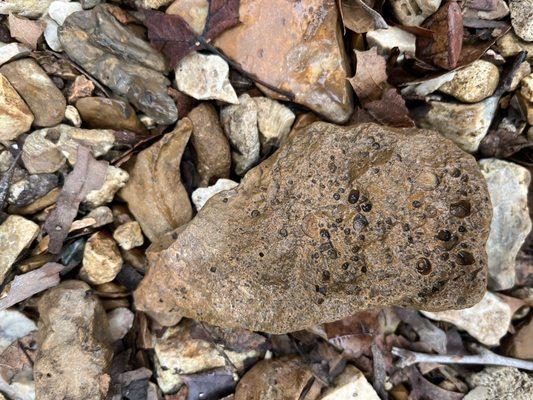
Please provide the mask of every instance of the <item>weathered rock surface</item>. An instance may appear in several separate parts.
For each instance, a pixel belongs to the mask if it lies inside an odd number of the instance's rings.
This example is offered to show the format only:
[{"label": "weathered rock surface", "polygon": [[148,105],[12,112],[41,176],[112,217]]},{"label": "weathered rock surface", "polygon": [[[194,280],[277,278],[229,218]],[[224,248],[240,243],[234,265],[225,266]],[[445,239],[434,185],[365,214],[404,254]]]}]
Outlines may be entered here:
[{"label": "weathered rock surface", "polygon": [[352,365],[347,365],[344,371],[333,381],[331,386],[327,389],[320,398],[320,400],[379,400],[380,398],[375,391],[372,386],[367,380],[362,372]]},{"label": "weathered rock surface", "polygon": [[52,0],[4,0],[0,5],[0,14],[9,14],[11,13],[31,18],[36,18],[40,17],[47,12],[49,5]]},{"label": "weathered rock surface", "polygon": [[10,215],[0,226],[0,284],[3,282],[20,253],[31,244],[38,234],[40,229],[38,225],[31,221],[22,217],[15,215]]},{"label": "weathered rock surface", "polygon": [[140,225],[137,221],[131,221],[123,224],[117,227],[113,233],[113,237],[117,242],[122,249],[127,250],[137,247],[142,245],[144,241]]},{"label": "weathered rock surface", "polygon": [[60,123],[64,116],[66,105],[66,101],[63,95],[46,73],[33,59],[26,59],[16,60],[4,65],[0,68],[0,72],[5,76],[27,104],[34,116],[33,124],[38,127],[47,127],[56,125]]},{"label": "weathered rock surface", "polygon": [[[214,44],[222,49],[229,57],[237,62],[246,70],[265,82],[294,94],[296,102],[305,106],[332,121],[340,123],[348,119],[353,109],[351,94],[346,78],[350,73],[339,26],[337,6],[335,0],[305,0],[298,2],[290,0],[275,0],[258,3],[253,0],[241,0],[240,5],[240,25],[225,32],[215,40]],[[189,10],[185,10],[183,18],[187,18]]]},{"label": "weathered rock surface", "polygon": [[118,191],[125,186],[129,178],[129,174],[123,169],[113,166],[108,166],[104,183],[100,189],[90,191],[84,199],[84,204],[91,208],[98,207],[111,202]]},{"label": "weathered rock surface", "polygon": [[420,25],[428,17],[437,11],[441,3],[441,0],[416,0],[412,1],[404,0],[392,0],[391,2],[395,16],[397,17],[399,21],[405,25]]},{"label": "weathered rock surface", "polygon": [[13,42],[8,44],[0,43],[0,66],[10,61],[18,59],[27,56],[31,53],[31,49],[28,47],[19,43]]},{"label": "weathered rock surface", "polygon": [[102,231],[94,234],[88,239],[84,248],[83,257],[83,264],[80,270],[80,275],[85,281],[96,285],[110,282],[116,277],[123,265],[123,261],[116,243],[112,238]]},{"label": "weathered rock surface", "polygon": [[468,307],[481,300],[486,284],[486,264],[485,243],[488,236],[491,213],[486,185],[474,159],[461,151],[451,142],[430,131],[410,129],[400,130],[370,124],[342,127],[316,122],[293,135],[278,151],[247,174],[238,188],[215,195],[190,223],[175,233],[175,242],[155,244],[149,252],[151,268],[135,294],[136,307],[160,321],[181,315],[223,326],[238,326],[266,332],[287,332],[346,317],[361,309],[394,304],[435,310]]},{"label": "weathered rock surface", "polygon": [[196,189],[192,194],[192,200],[195,206],[198,211],[203,207],[208,200],[216,194],[222,191],[233,189],[239,184],[229,179],[220,179],[213,185],[208,187]]},{"label": "weathered rock surface", "polygon": [[466,67],[457,71],[452,80],[446,83],[438,89],[442,92],[451,95],[461,101],[469,103],[473,103],[481,101],[492,95],[498,86],[499,80],[499,70],[495,65],[487,61],[481,60],[477,60]]},{"label": "weathered rock surface", "polygon": [[124,97],[140,110],[161,124],[170,124],[177,120],[177,109],[175,103],[167,93],[167,88],[171,82],[162,74],[168,69],[164,57],[127,27],[121,24],[105,9],[104,5],[98,5],[91,10],[78,12],[70,15],[59,29],[59,38],[68,56],[84,68],[93,76],[120,96]]},{"label": "weathered rock surface", "polygon": [[464,330],[485,345],[490,346],[498,346],[501,338],[506,334],[510,324],[512,315],[512,311],[508,304],[499,297],[491,292],[487,292],[481,301],[470,308],[459,310],[451,310],[436,312],[431,312],[423,311],[423,314],[432,319],[451,323],[460,329]]},{"label": "weathered rock surface", "polygon": [[213,183],[219,178],[225,178],[229,177],[231,162],[230,146],[220,124],[219,117],[217,112],[213,105],[206,103],[202,103],[191,111],[188,116],[192,123],[193,127],[191,138],[191,143],[196,153],[196,166],[200,179],[199,186],[207,186]]},{"label": "weathered rock surface", "polygon": [[517,93],[517,97],[524,113],[527,121],[530,125],[533,124],[533,74],[530,74],[521,81],[520,91]]},{"label": "weathered rock surface", "polygon": [[192,218],[192,207],[186,190],[181,181],[180,167],[181,157],[192,132],[192,124],[188,118],[183,118],[178,123],[174,131],[165,135],[161,140],[139,153],[128,170],[130,178],[126,186],[121,190],[120,195],[128,204],[129,209],[141,226],[145,235],[152,241],[186,223]]},{"label": "weathered rock surface", "polygon": [[497,40],[497,48],[501,55],[505,57],[509,57],[517,54],[522,51],[528,52],[527,57],[529,60],[533,59],[533,43],[524,41],[512,32],[509,32],[501,38]]},{"label": "weathered rock surface", "polygon": [[141,134],[147,133],[146,129],[137,116],[134,109],[127,103],[119,100],[103,98],[104,97],[85,97],[80,99],[76,103],[76,107],[80,113],[83,121],[89,128],[103,129],[126,130]]},{"label": "weathered rock surface", "polygon": [[465,151],[472,153],[477,151],[480,143],[487,133],[491,123],[499,101],[498,97],[491,97],[479,103],[469,104],[452,103],[439,101],[433,101],[429,102],[429,109],[422,115],[415,115],[417,121],[417,125],[422,128],[433,129],[455,142],[459,147]]},{"label": "weathered rock surface", "polygon": [[491,1],[490,6],[484,10],[479,8],[485,8],[483,7],[479,7],[479,3],[476,8],[476,4],[475,1],[471,0],[466,2],[462,12],[464,18],[477,18],[481,19],[490,20],[501,19],[505,17],[509,14],[509,8],[505,0],[495,0]]},{"label": "weathered rock surface", "polygon": [[287,107],[276,101],[266,97],[253,97],[257,107],[257,120],[262,154],[267,154],[271,151],[273,147],[278,147],[288,135],[295,119],[294,113]]},{"label": "weathered rock surface", "polygon": [[29,108],[9,82],[4,75],[0,74],[0,140],[11,140],[15,139],[21,134],[27,132],[30,128],[33,121],[33,115]]},{"label": "weathered rock surface", "polygon": [[97,298],[85,282],[70,280],[62,283],[58,286],[49,290],[39,301],[39,323],[38,350],[34,368],[36,391],[36,399],[43,400],[70,399],[75,400],[100,400],[104,398],[109,386],[110,378],[107,372],[113,353],[108,341],[108,324],[105,312]]},{"label": "weathered rock surface", "polygon": [[526,373],[515,368],[507,367],[487,367],[480,372],[473,374],[467,378],[469,385],[475,388],[464,397],[464,400],[530,400],[533,394],[533,378]]},{"label": "weathered rock surface", "polygon": [[513,163],[497,159],[485,159],[478,162],[488,185],[493,211],[490,233],[487,245],[489,289],[498,290],[505,290],[514,286],[516,277],[515,266],[515,259],[523,243],[531,229],[531,221],[529,215],[527,198],[529,185],[531,178],[529,171],[525,168]]},{"label": "weathered rock surface", "polygon": [[523,40],[529,42],[533,42],[533,0],[513,0],[509,2],[509,7],[511,15],[511,22],[515,33]]}]

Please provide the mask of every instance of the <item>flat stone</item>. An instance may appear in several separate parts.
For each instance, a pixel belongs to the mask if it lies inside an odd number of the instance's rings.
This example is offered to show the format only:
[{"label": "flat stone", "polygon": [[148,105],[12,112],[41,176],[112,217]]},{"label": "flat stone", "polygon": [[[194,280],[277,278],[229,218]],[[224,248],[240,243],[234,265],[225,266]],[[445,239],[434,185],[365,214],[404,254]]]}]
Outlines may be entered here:
[{"label": "flat stone", "polygon": [[8,44],[0,43],[0,66],[8,62],[21,58],[28,56],[31,52],[31,49],[28,47],[19,43],[14,42]]},{"label": "flat stone", "polygon": [[104,183],[100,189],[91,191],[87,195],[83,201],[85,205],[91,208],[98,207],[111,202],[117,192],[125,186],[129,178],[129,174],[123,169],[110,165],[108,167]]},{"label": "flat stone", "polygon": [[274,100],[264,97],[254,97],[253,99],[257,106],[257,118],[261,148],[262,154],[268,154],[273,148],[277,148],[286,138],[290,131],[295,119],[295,115],[289,108]]},{"label": "flat stone", "polygon": [[398,47],[401,52],[415,55],[416,45],[416,36],[397,27],[390,27],[387,29],[380,29],[371,31],[367,33],[367,38],[368,48],[377,47],[378,53],[385,55],[389,53],[394,47]]},{"label": "flat stone", "polygon": [[122,267],[123,263],[121,255],[116,243],[110,236],[101,231],[94,234],[87,240],[84,250],[83,257],[83,264],[80,270],[80,276],[83,280],[96,285],[111,282],[116,276]]},{"label": "flat stone", "polygon": [[223,131],[220,123],[219,116],[214,106],[208,103],[202,103],[188,113],[188,118],[191,120],[193,127],[191,138],[191,143],[194,148],[196,155],[196,168],[200,178],[199,186],[204,187],[209,185],[220,178],[228,178],[230,173],[231,161],[231,156],[229,142]]},{"label": "flat stone", "polygon": [[482,172],[487,182],[493,210],[493,214],[489,238],[487,243],[489,286],[492,290],[505,290],[514,286],[516,277],[515,266],[515,259],[531,228],[531,222],[528,209],[528,188],[531,178],[529,171],[525,168],[513,163],[493,158],[481,160],[479,164]]},{"label": "flat stone", "polygon": [[237,104],[238,100],[237,96],[229,80],[229,66],[220,56],[212,54],[205,54],[194,52],[182,59],[175,69],[175,80],[177,88],[184,93],[198,100],[217,100],[232,104]]},{"label": "flat stone", "polygon": [[82,5],[78,2],[72,2],[68,1],[68,2],[57,0],[51,2],[48,10],[48,14],[59,26],[63,25],[66,18],[71,14],[78,11],[82,11]]},{"label": "flat stone", "polygon": [[107,315],[109,326],[109,334],[110,342],[112,343],[123,338],[129,331],[132,327],[135,316],[128,308],[120,307],[110,311]]},{"label": "flat stone", "polygon": [[11,14],[11,13],[30,18],[38,18],[44,15],[47,11],[50,4],[52,0],[5,0],[0,3],[0,14]]},{"label": "flat stone", "polygon": [[129,131],[145,135],[148,131],[138,118],[134,109],[127,103],[119,100],[109,99],[101,97],[85,97],[80,99],[76,103],[76,107],[80,113],[83,121],[89,128],[123,130]]},{"label": "flat stone", "polygon": [[435,130],[458,145],[461,149],[467,152],[473,153],[477,151],[480,143],[487,133],[498,105],[499,98],[495,97],[490,97],[481,102],[472,104],[466,104],[437,101],[429,101],[429,109],[424,115],[415,115],[418,127]]},{"label": "flat stone", "polygon": [[229,179],[220,179],[213,185],[208,187],[196,189],[192,194],[192,200],[198,212],[205,204],[208,200],[216,194],[223,191],[233,189],[239,184]]},{"label": "flat stone", "polygon": [[464,400],[527,400],[531,399],[533,392],[533,378],[526,373],[515,368],[507,367],[486,367],[481,371],[467,376],[467,381],[471,387],[476,387],[464,397]]},{"label": "flat stone", "polygon": [[54,20],[47,16],[43,18],[44,23],[45,21],[44,37],[47,44],[51,49],[57,52],[62,52],[63,48],[58,36],[58,30],[59,26]]},{"label": "flat stone", "polygon": [[0,310],[0,353],[1,355],[8,346],[15,341],[22,338],[37,329],[36,324],[22,313],[15,310]]},{"label": "flat stone", "polygon": [[[272,156],[248,172],[237,188],[214,195],[192,221],[148,250],[150,269],[135,294],[135,307],[159,321],[180,315],[227,327],[237,326],[256,331],[283,333],[341,319],[363,309],[393,305],[439,310],[472,306],[480,300],[486,288],[486,263],[485,243],[488,237],[491,213],[488,191],[475,159],[435,132],[413,129],[396,129],[370,124],[341,127],[324,123],[314,123],[292,135]],[[456,178],[457,174],[469,179]]]},{"label": "flat stone", "polygon": [[[263,81],[294,94],[294,101],[307,107],[331,121],[339,123],[347,121],[353,110],[351,90],[346,79],[349,74],[348,58],[345,53],[339,23],[339,18],[336,0],[304,0],[297,2],[290,0],[274,0],[258,4],[255,0],[241,0],[239,13],[241,24],[225,32],[215,40],[214,44],[233,60],[240,64],[244,70],[256,76]],[[280,97],[269,91],[269,97]],[[188,11],[181,16],[187,19]]]},{"label": "flat stone", "polygon": [[65,121],[70,123],[73,126],[78,128],[81,127],[82,123],[81,117],[78,111],[75,107],[71,105],[67,105],[65,112]]},{"label": "flat stone", "polygon": [[0,74],[0,140],[11,140],[15,139],[21,134],[30,130],[34,118],[32,113],[26,104],[8,81],[4,75]]},{"label": "flat stone", "polygon": [[0,226],[0,284],[4,281],[11,269],[12,265],[16,260],[19,255],[25,248],[29,247],[38,234],[40,230],[39,226],[32,221],[16,215],[10,215]]},{"label": "flat stone", "polygon": [[144,243],[144,239],[142,233],[141,227],[137,221],[132,221],[123,224],[117,227],[113,233],[113,237],[122,249],[127,250],[140,246]]},{"label": "flat stone", "polygon": [[14,15],[15,14],[10,14],[8,18],[8,24],[11,37],[17,41],[30,47],[31,49],[36,50],[38,44],[41,40],[44,30],[46,24],[42,21],[37,21]]},{"label": "flat stone", "polygon": [[451,310],[436,312],[421,311],[426,316],[434,320],[448,322],[454,325],[458,328],[466,331],[481,343],[487,346],[498,346],[502,337],[506,334],[510,324],[512,315],[511,309],[508,304],[496,295],[487,291],[481,301],[472,307],[460,310]]},{"label": "flat stone", "polygon": [[372,386],[367,380],[362,372],[352,365],[347,365],[344,371],[338,376],[337,376],[328,389],[327,388],[319,399],[322,400],[379,400],[380,398],[375,391]]},{"label": "flat stone", "polygon": [[85,282],[69,280],[47,291],[39,301],[38,306],[40,318],[39,323],[38,349],[34,367],[36,399],[45,400],[71,399],[76,400],[100,400],[106,397],[111,377],[107,374],[113,354],[108,339],[108,324],[105,312],[97,297]]},{"label": "flat stone", "polygon": [[225,107],[221,111],[220,116],[223,128],[233,148],[232,157],[236,174],[242,176],[252,167],[259,162],[260,154],[260,144],[257,118],[258,110],[257,105],[253,99],[248,94],[244,94],[239,97],[239,104]]},{"label": "flat stone", "polygon": [[209,4],[208,0],[176,0],[164,11],[168,14],[177,14],[183,17],[196,34],[201,34],[204,28],[206,22],[209,9]]},{"label": "flat stone", "polygon": [[533,43],[524,41],[520,38],[513,32],[509,32],[497,41],[496,46],[501,55],[505,57],[510,57],[515,55],[522,51],[527,51],[527,59],[529,60],[533,59]]},{"label": "flat stone", "polygon": [[26,102],[34,116],[33,124],[38,127],[47,127],[59,124],[63,119],[66,106],[66,101],[63,95],[46,73],[33,59],[27,58],[11,62],[0,67],[0,72],[8,79],[11,84]]},{"label": "flat stone", "polygon": [[76,77],[69,90],[68,101],[71,104],[75,104],[78,100],[83,98],[90,97],[94,91],[95,87],[94,83],[89,79],[83,75],[80,75]]},{"label": "flat stone", "polygon": [[438,10],[442,0],[416,0],[412,1],[404,0],[392,0],[391,3],[393,8],[394,14],[402,24],[406,25],[417,26],[421,25],[424,20]]},{"label": "flat stone", "polygon": [[511,17],[511,21],[514,32],[522,39],[527,42],[533,42],[533,0],[513,0],[509,2],[509,6]]},{"label": "flat stone", "polygon": [[128,208],[139,223],[145,235],[152,241],[188,222],[192,217],[192,209],[187,192],[181,181],[180,168],[181,157],[190,137],[192,130],[192,124],[188,118],[183,118],[178,123],[173,131],[148,148],[140,152],[128,169],[130,178],[126,186],[121,190],[120,195],[128,204]]},{"label": "flat stone", "polygon": [[438,89],[442,92],[448,94],[463,102],[474,103],[481,101],[492,95],[498,86],[500,74],[498,68],[492,63],[482,60],[477,60],[470,64],[466,67],[458,70],[451,81],[447,82]]},{"label": "flat stone", "polygon": [[106,8],[104,4],[99,4],[91,10],[78,12],[70,15],[59,29],[59,38],[68,56],[116,94],[126,99],[138,109],[154,119],[158,124],[171,124],[177,120],[177,109],[175,103],[167,93],[167,88],[171,82],[163,75],[168,69],[164,56],[151,47],[149,43],[141,39],[128,27],[118,22]]},{"label": "flat stone", "polygon": [[11,184],[9,190],[8,203],[16,207],[23,207],[28,205],[47,194],[52,190],[58,186],[58,177],[54,174],[31,174],[21,180]]}]

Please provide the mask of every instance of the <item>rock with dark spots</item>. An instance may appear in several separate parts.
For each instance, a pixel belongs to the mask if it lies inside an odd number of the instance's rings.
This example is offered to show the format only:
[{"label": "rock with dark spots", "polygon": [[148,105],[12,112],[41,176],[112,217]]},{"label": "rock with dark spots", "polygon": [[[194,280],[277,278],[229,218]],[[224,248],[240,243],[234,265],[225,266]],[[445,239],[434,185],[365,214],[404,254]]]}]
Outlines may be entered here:
[{"label": "rock with dark spots", "polygon": [[17,60],[4,65],[0,68],[0,72],[8,79],[11,84],[25,101],[34,116],[33,124],[38,127],[50,127],[58,124],[63,120],[66,107],[66,99],[54,83],[36,61],[27,57],[26,59]]},{"label": "rock with dark spots", "polygon": [[12,184],[9,189],[9,195],[8,200],[9,204],[18,207],[22,207],[30,204],[49,193],[53,189],[58,186],[58,177],[54,174],[34,174]]},{"label": "rock with dark spots", "polygon": [[89,284],[79,281],[71,280],[64,282],[48,291],[40,300],[38,304],[40,318],[39,323],[38,350],[34,368],[36,398],[42,400],[70,399],[75,400],[104,400],[111,379],[107,373],[113,354],[108,340],[108,324],[105,312],[96,295],[92,294]]},{"label": "rock with dark spots", "polygon": [[[240,0],[240,25],[225,32],[214,41],[215,45],[222,49],[224,53],[241,65],[243,69],[267,83],[294,94],[294,101],[305,106],[332,121],[340,123],[348,119],[353,109],[351,90],[346,79],[350,72],[340,29],[337,5],[335,0],[303,0],[296,2],[292,0],[275,0],[259,2],[252,0]],[[175,9],[174,12],[190,19],[189,10],[184,9],[182,13]],[[273,92],[268,93],[274,96]]]},{"label": "rock with dark spots", "polygon": [[119,23],[103,5],[98,5],[91,10],[78,12],[70,15],[59,29],[59,38],[68,56],[84,68],[89,73],[120,96],[124,97],[140,110],[160,124],[171,124],[177,120],[177,109],[175,103],[167,93],[167,88],[171,83],[163,74],[167,69],[167,65],[163,56],[127,27]]},{"label": "rock with dark spots", "polygon": [[[485,251],[491,216],[490,200],[485,181],[473,157],[463,152],[452,142],[431,131],[412,129],[395,129],[372,124],[343,127],[316,122],[293,135],[269,158],[247,173],[238,187],[214,195],[193,220],[165,240],[153,245],[148,254],[151,267],[135,295],[136,307],[160,321],[172,322],[172,316],[181,315],[223,326],[277,333],[293,331],[346,317],[361,309],[397,305],[436,311],[473,306],[482,298],[486,285],[487,257]],[[442,229],[451,233],[442,240],[437,237]]]},{"label": "rock with dark spots", "polygon": [[111,99],[100,97],[86,97],[79,99],[76,103],[76,107],[80,114],[83,121],[89,128],[104,129],[125,130],[141,134],[147,133],[146,129],[137,116],[134,109],[127,103],[119,100]]}]

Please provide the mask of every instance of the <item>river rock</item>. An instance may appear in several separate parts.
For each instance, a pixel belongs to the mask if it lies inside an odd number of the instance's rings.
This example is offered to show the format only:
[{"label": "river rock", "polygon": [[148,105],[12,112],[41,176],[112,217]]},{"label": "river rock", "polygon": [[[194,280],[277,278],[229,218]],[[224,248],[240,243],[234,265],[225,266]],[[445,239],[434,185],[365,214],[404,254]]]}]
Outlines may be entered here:
[{"label": "river rock", "polygon": [[54,174],[32,174],[10,185],[9,190],[8,203],[16,207],[23,207],[30,204],[49,193],[50,191],[58,186],[58,177]]},{"label": "river rock", "polygon": [[30,48],[17,42],[13,42],[8,44],[0,43],[0,65],[2,65],[10,61],[11,61],[28,56],[31,52]]},{"label": "river rock", "polygon": [[192,207],[186,190],[181,181],[180,166],[182,155],[192,132],[192,124],[188,118],[183,118],[178,123],[175,129],[153,145],[139,153],[128,169],[130,178],[125,187],[121,190],[120,195],[128,204],[129,209],[141,226],[144,234],[152,241],[186,223],[192,218]]},{"label": "river rock", "polygon": [[76,103],[76,107],[80,113],[83,121],[89,128],[123,130],[125,130],[141,134],[146,134],[147,130],[137,116],[134,109],[127,103],[119,100],[111,99],[100,97],[85,97],[80,99]]},{"label": "river rock", "polygon": [[59,29],[59,38],[68,56],[88,72],[118,95],[124,97],[138,109],[154,119],[158,124],[171,124],[177,120],[177,107],[166,91],[171,82],[163,75],[168,69],[164,56],[151,47],[148,42],[141,39],[129,28],[119,23],[102,3],[91,10],[78,12],[70,15]]},{"label": "river rock", "polygon": [[341,127],[324,123],[313,123],[292,136],[269,158],[247,173],[239,187],[214,195],[191,222],[173,236],[177,239],[154,245],[148,253],[151,267],[135,294],[136,307],[160,321],[180,315],[206,321],[219,326],[238,326],[265,332],[290,332],[351,315],[360,309],[397,305],[438,310],[469,307],[480,300],[486,288],[486,261],[485,244],[488,236],[491,213],[488,190],[474,158],[434,132],[414,129],[395,129],[372,124]]},{"label": "river rock", "polygon": [[230,146],[228,140],[221,127],[218,114],[214,106],[208,103],[202,103],[191,111],[188,116],[193,125],[193,129],[191,137],[191,143],[194,148],[196,155],[196,166],[200,179],[199,186],[204,187],[210,185],[219,178],[225,178],[229,177],[231,162]]},{"label": "river rock", "polygon": [[[241,24],[225,32],[214,41],[215,46],[219,47],[224,53],[241,65],[243,69],[265,82],[289,92],[295,96],[294,101],[305,106],[332,121],[340,123],[345,122],[353,112],[352,95],[346,78],[350,72],[340,29],[337,5],[335,0],[304,0],[297,2],[290,0],[274,0],[258,3],[254,0],[241,0],[239,13]],[[279,97],[272,92],[269,92],[270,96]],[[187,19],[188,10],[183,15]]]},{"label": "river rock", "polygon": [[117,192],[125,186],[129,178],[129,174],[123,169],[111,165],[108,166],[104,183],[100,189],[90,191],[83,201],[86,206],[90,208],[95,208],[111,202]]},{"label": "river rock", "polygon": [[421,114],[414,113],[417,124],[420,128],[432,129],[437,131],[447,138],[452,139],[462,150],[472,153],[477,151],[480,143],[487,133],[498,105],[499,98],[495,96],[474,104],[466,104],[438,101],[429,101],[429,107]]},{"label": "river rock", "polygon": [[0,284],[4,281],[12,266],[21,252],[30,245],[37,236],[40,229],[38,225],[31,221],[20,216],[14,215],[10,215],[0,226]]},{"label": "river rock", "polygon": [[97,285],[110,282],[116,277],[123,265],[123,261],[116,243],[112,238],[102,231],[94,234],[88,239],[84,248],[83,257],[83,265],[80,271],[80,276],[89,283]]},{"label": "river rock", "polygon": [[274,147],[278,147],[288,135],[295,120],[295,115],[289,108],[274,100],[264,97],[253,98],[257,106],[257,118],[261,148],[262,154],[268,154]]},{"label": "river rock", "polygon": [[481,371],[470,375],[466,377],[469,386],[474,387],[462,400],[527,400],[531,399],[533,392],[533,378],[525,372],[522,372],[516,368],[506,367],[486,367]]},{"label": "river rock", "polygon": [[511,31],[506,34],[497,41],[496,46],[501,55],[505,57],[510,57],[515,55],[522,51],[527,51],[527,59],[529,60],[533,59],[533,43],[525,41],[518,37],[515,33]]},{"label": "river rock", "polygon": [[499,70],[495,65],[487,61],[482,60],[478,60],[467,66],[457,71],[452,80],[446,83],[438,89],[442,92],[450,95],[461,101],[469,103],[475,103],[483,100],[492,95],[498,86],[499,80]]},{"label": "river rock", "polygon": [[82,5],[78,2],[68,2],[57,0],[50,3],[48,10],[48,14],[59,26],[63,25],[66,18],[71,14],[78,11],[82,11]]},{"label": "river rock", "polygon": [[522,39],[527,42],[533,42],[533,0],[513,0],[509,2],[509,6],[511,17],[511,22],[515,33]]},{"label": "river rock", "polygon": [[49,5],[53,0],[5,0],[0,3],[0,14],[11,14],[11,13],[30,18],[38,18],[47,13]]},{"label": "river rock", "polygon": [[0,68],[0,72],[8,79],[11,84],[26,102],[34,116],[33,124],[38,127],[47,127],[59,124],[63,119],[66,106],[66,101],[63,95],[46,73],[33,59],[28,58],[14,61],[4,65]]},{"label": "river rock", "polygon": [[531,229],[531,222],[528,209],[528,188],[531,178],[529,171],[525,168],[513,163],[497,159],[486,159],[479,162],[480,168],[487,182],[493,210],[493,214],[489,238],[487,243],[488,265],[489,287],[494,290],[505,290],[514,286],[516,277],[515,268],[515,259],[522,245]]},{"label": "river rock", "polygon": [[192,194],[192,200],[195,206],[198,211],[203,207],[208,200],[216,194],[222,191],[233,189],[239,184],[229,179],[220,179],[213,185],[208,187],[196,189]]},{"label": "river rock", "polygon": [[131,221],[123,224],[117,227],[113,233],[113,237],[117,242],[122,249],[127,250],[137,247],[142,245],[144,241],[141,228],[137,221]]},{"label": "river rock", "polygon": [[97,297],[86,283],[70,279],[47,291],[39,301],[38,306],[40,318],[39,323],[38,348],[34,369],[36,392],[36,399],[43,400],[71,399],[76,400],[102,400],[108,391],[110,377],[107,373],[113,353],[108,340],[108,324],[105,312]]},{"label": "river rock", "polygon": [[454,325],[458,328],[467,332],[483,344],[489,346],[495,346],[499,345],[500,339],[506,334],[510,324],[512,315],[512,311],[508,304],[499,297],[491,292],[487,292],[480,302],[469,308],[458,310],[449,310],[437,312],[431,312],[423,311],[424,315],[434,320],[448,322]]},{"label": "river rock", "polygon": [[33,121],[33,114],[25,103],[4,75],[0,74],[0,140],[11,140],[15,139],[21,134],[29,131]]},{"label": "river rock", "polygon": [[362,372],[352,365],[347,365],[344,371],[338,376],[334,380],[331,385],[322,395],[319,399],[322,400],[380,400],[380,398],[375,391],[372,386],[367,380]]},{"label": "river rock", "polygon": [[233,148],[232,157],[234,163],[235,173],[242,176],[252,167],[259,162],[260,154],[260,146],[258,124],[257,120],[258,108],[254,100],[248,94],[244,94],[239,97],[239,104],[225,107],[220,114],[222,125]]},{"label": "river rock", "polygon": [[392,0],[391,2],[393,9],[395,15],[402,24],[406,25],[417,26],[421,25],[424,20],[438,10],[442,0],[416,0],[412,1],[404,0]]}]

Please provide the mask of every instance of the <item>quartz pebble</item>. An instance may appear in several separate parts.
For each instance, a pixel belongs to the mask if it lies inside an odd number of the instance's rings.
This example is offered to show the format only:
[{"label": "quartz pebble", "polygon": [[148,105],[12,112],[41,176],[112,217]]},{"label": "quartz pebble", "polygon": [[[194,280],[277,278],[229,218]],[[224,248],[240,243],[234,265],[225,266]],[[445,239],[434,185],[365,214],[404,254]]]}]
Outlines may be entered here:
[{"label": "quartz pebble", "polygon": [[493,210],[493,214],[489,238],[487,244],[489,280],[489,287],[494,290],[504,290],[515,286],[515,259],[523,243],[531,229],[531,222],[529,215],[527,198],[529,185],[531,178],[529,171],[525,168],[513,163],[493,158],[481,160],[479,164],[482,172],[487,182]]},{"label": "quartz pebble", "polygon": [[56,0],[51,2],[48,10],[48,14],[59,26],[63,25],[66,18],[71,14],[78,11],[82,11],[82,5],[78,2],[68,2]]},{"label": "quartz pebble", "polygon": [[522,39],[527,42],[533,42],[533,0],[513,0],[509,2],[509,6],[511,17],[511,21],[514,32]]},{"label": "quartz pebble", "polygon": [[0,140],[11,140],[15,139],[21,134],[29,131],[33,121],[33,115],[29,108],[3,74],[0,74]]},{"label": "quartz pebble", "polygon": [[196,189],[192,194],[192,200],[198,212],[202,208],[208,200],[216,194],[223,191],[233,189],[239,184],[229,179],[220,179],[213,185],[208,187]]},{"label": "quartz pebble", "polygon": [[84,204],[90,208],[94,208],[111,202],[118,191],[125,186],[129,178],[129,174],[123,169],[110,165],[108,167],[104,183],[100,189],[90,191],[84,199]]},{"label": "quartz pebble", "polygon": [[133,327],[134,315],[128,308],[120,307],[109,312],[107,316],[109,324],[109,332],[110,342],[112,343],[123,338],[129,331]]},{"label": "quartz pebble", "polygon": [[44,37],[46,42],[51,49],[57,52],[62,52],[63,48],[58,36],[58,31],[59,25],[54,20],[47,16],[43,20],[46,25],[44,31]]},{"label": "quartz pebble", "polygon": [[468,66],[457,71],[452,80],[446,83],[438,89],[442,92],[450,95],[461,101],[469,103],[475,103],[483,100],[492,95],[498,86],[499,80],[499,70],[495,65],[489,62],[481,60],[477,60]]},{"label": "quartz pebble", "polygon": [[421,25],[424,20],[438,10],[442,0],[392,0],[391,2],[395,16],[397,17],[399,21],[405,25],[417,26]]},{"label": "quartz pebble", "polygon": [[113,233],[113,237],[122,249],[127,250],[137,247],[142,245],[144,241],[140,225],[137,221],[132,221],[123,224],[117,227]]},{"label": "quartz pebble", "polygon": [[112,238],[102,231],[92,235],[87,241],[84,249],[83,258],[83,265],[80,271],[80,277],[84,280],[94,285],[110,282],[116,277],[122,267],[123,261],[116,243]]}]

